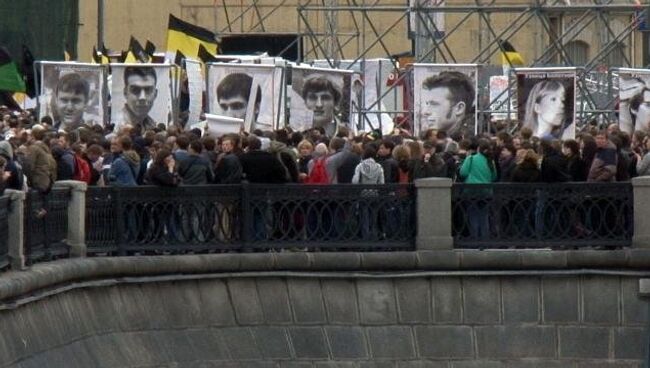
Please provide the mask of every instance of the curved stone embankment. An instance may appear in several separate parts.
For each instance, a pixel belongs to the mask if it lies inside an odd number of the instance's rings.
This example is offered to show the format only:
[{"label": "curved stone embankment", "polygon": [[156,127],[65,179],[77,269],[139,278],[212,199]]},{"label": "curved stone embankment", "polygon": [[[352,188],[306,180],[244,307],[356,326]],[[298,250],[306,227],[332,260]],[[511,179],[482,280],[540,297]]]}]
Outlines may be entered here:
[{"label": "curved stone embankment", "polygon": [[641,250],[618,251],[456,251],[384,253],[267,253],[74,259],[37,265],[24,272],[11,272],[0,277],[0,367],[402,367],[436,367],[453,368],[478,367],[641,367],[648,354],[648,301],[639,291],[640,279],[650,278],[650,252]]}]

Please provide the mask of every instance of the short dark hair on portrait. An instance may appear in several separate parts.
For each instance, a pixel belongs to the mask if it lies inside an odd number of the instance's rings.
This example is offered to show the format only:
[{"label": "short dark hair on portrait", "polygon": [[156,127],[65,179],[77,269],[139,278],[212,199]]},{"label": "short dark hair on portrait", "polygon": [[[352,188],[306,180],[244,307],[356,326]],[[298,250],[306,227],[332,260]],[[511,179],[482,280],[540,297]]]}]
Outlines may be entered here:
[{"label": "short dark hair on portrait", "polygon": [[[253,77],[244,73],[231,73],[221,80],[218,85],[216,91],[217,95],[217,99],[227,99],[241,97],[246,100],[249,98],[253,82]],[[261,88],[258,86],[256,101],[255,101],[258,105],[261,101]]]},{"label": "short dark hair on portrait", "polygon": [[306,78],[303,85],[302,94],[301,92],[302,98],[306,100],[308,94],[311,93],[323,92],[327,91],[333,96],[335,105],[339,104],[342,98],[342,94],[338,87],[329,79],[321,75],[317,76],[311,76]]},{"label": "short dark hair on portrait", "polygon": [[466,107],[466,112],[469,112],[474,103],[475,95],[475,88],[473,83],[467,75],[457,71],[444,71],[436,75],[426,78],[422,84],[423,89],[431,90],[435,88],[447,88],[450,93],[450,99],[454,105],[459,102],[464,102]]},{"label": "short dark hair on portrait", "polygon": [[77,94],[82,94],[85,98],[85,100],[88,100],[90,90],[89,83],[78,74],[76,73],[69,73],[64,75],[58,80],[56,88],[56,95],[60,92],[65,92]]},{"label": "short dark hair on portrait", "polygon": [[144,78],[149,76],[153,77],[155,82],[157,82],[157,75],[155,70],[153,67],[139,66],[126,66],[124,72],[124,82],[125,86],[128,85],[128,78],[132,76],[138,76]]}]

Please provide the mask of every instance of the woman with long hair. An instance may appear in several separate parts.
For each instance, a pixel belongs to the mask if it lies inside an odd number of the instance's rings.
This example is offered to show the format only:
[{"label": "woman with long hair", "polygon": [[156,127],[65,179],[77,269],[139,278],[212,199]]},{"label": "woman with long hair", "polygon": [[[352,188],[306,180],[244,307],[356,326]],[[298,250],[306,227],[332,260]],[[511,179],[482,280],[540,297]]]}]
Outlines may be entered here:
[{"label": "woman with long hair", "polygon": [[174,171],[176,166],[174,158],[171,152],[167,148],[162,148],[157,152],[153,163],[147,172],[148,183],[154,185],[161,186],[174,187],[179,185],[180,181],[178,174]]},{"label": "woman with long hair", "polygon": [[403,184],[409,182],[409,176],[411,169],[411,156],[410,152],[409,147],[403,144],[400,144],[395,147],[392,152],[393,158],[397,161],[398,165],[398,183]]}]

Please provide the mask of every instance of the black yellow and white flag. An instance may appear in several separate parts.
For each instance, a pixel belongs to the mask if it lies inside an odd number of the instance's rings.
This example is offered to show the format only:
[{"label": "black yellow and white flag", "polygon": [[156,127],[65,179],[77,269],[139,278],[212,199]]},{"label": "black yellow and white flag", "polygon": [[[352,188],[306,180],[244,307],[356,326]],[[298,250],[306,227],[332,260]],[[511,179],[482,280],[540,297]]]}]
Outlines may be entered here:
[{"label": "black yellow and white flag", "polygon": [[502,66],[507,67],[514,66],[512,67],[520,66],[524,66],[525,63],[520,53],[515,50],[511,43],[506,40],[499,40],[501,51],[501,58]]},{"label": "black yellow and white flag", "polygon": [[177,51],[180,51],[184,56],[196,59],[199,59],[199,46],[203,45],[207,51],[213,54],[217,54],[217,44],[214,33],[206,29],[189,23],[177,18],[170,14],[169,18],[167,34],[166,50],[167,58],[172,61],[175,56]]}]

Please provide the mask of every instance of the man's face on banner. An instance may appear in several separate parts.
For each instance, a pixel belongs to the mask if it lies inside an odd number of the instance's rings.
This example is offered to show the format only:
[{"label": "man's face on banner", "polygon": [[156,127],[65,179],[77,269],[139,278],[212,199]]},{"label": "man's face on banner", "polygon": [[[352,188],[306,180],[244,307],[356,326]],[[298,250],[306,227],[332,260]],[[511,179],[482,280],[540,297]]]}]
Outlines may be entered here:
[{"label": "man's face on banner", "polygon": [[125,87],[125,93],[126,103],[130,110],[139,118],[145,118],[148,114],[152,107],[157,95],[156,82],[155,78],[151,76],[144,76],[132,75],[127,78],[127,83]]},{"label": "man's face on banner", "polygon": [[448,131],[461,121],[464,116],[465,110],[464,102],[452,103],[449,89],[445,87],[437,87],[432,89],[423,89],[421,93],[422,103],[422,108],[421,131],[432,128]]},{"label": "man's face on banner", "polygon": [[311,91],[307,93],[305,101],[306,108],[313,111],[313,122],[315,126],[322,126],[330,123],[334,120],[335,102],[334,97],[330,91],[324,90],[326,91]]},{"label": "man's face on banner", "polygon": [[56,114],[62,124],[66,126],[73,126],[82,122],[83,114],[87,104],[87,100],[83,93],[78,93],[62,91],[58,91],[54,101],[54,106]]},{"label": "man's face on banner", "polygon": [[222,115],[234,118],[245,119],[247,109],[248,105],[248,100],[242,96],[236,96],[229,98],[219,98],[218,103],[221,110]]}]

